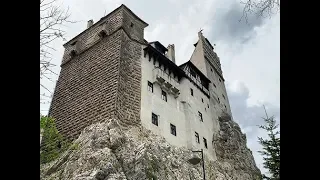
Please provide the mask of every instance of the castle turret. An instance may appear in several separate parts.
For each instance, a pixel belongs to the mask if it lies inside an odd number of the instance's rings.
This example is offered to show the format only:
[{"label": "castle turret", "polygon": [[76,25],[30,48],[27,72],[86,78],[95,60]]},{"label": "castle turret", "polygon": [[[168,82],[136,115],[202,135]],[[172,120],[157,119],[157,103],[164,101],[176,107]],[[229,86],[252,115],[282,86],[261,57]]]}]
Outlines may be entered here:
[{"label": "castle turret", "polygon": [[231,115],[231,111],[224,82],[223,74],[222,72],[220,60],[215,51],[214,53],[214,48],[208,39],[203,35],[202,31],[198,32],[198,39],[197,43],[194,44],[195,48],[190,60],[199,70],[209,78],[211,82],[209,88],[210,94],[213,98],[212,97],[213,103],[218,105],[219,109],[224,110],[229,114]]},{"label": "castle turret", "polygon": [[91,20],[88,21],[86,29],[66,43],[64,44],[65,50],[61,65],[61,70],[59,78],[57,82],[50,109],[48,114],[55,118],[58,130],[65,136],[70,139],[76,138],[84,128],[94,123],[108,119],[122,120],[118,123],[125,127],[129,124],[137,124],[140,120],[140,92],[141,64],[139,60],[142,55],[142,47],[145,43],[144,36],[144,28],[149,25],[142,20],[124,5],[122,5],[95,23]]}]

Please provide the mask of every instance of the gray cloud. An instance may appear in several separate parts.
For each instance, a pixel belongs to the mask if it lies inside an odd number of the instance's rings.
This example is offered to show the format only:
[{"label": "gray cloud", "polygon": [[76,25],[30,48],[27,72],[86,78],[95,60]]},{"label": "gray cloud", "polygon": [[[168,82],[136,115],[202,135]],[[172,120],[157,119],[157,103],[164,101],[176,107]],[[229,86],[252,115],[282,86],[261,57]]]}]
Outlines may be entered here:
[{"label": "gray cloud", "polygon": [[[260,105],[247,106],[247,101],[249,98],[249,90],[244,84],[240,84],[237,86],[240,86],[238,92],[229,91],[228,94],[229,99],[231,106],[233,116],[235,121],[239,123],[243,129],[250,127],[248,128],[253,129],[247,132],[246,132],[248,136],[253,135],[255,135],[257,130],[258,130],[257,125],[261,125],[265,123],[264,122],[263,117],[266,117],[265,112],[262,104]],[[273,105],[269,103],[264,103],[265,106],[267,111],[268,116],[274,116],[277,120],[279,123],[280,119],[280,108]],[[232,88],[227,88],[230,89]]]},{"label": "gray cloud", "polygon": [[213,34],[212,38],[215,40],[220,40],[227,41],[231,42],[238,41],[241,43],[245,43],[255,36],[254,29],[256,27],[258,27],[262,25],[264,21],[265,20],[254,15],[248,15],[248,23],[246,23],[245,19],[244,19],[240,21],[240,20],[243,15],[243,5],[241,5],[238,1],[234,1],[228,8],[218,8],[215,15],[216,16],[212,21],[212,26],[216,28],[212,28],[212,34]]}]

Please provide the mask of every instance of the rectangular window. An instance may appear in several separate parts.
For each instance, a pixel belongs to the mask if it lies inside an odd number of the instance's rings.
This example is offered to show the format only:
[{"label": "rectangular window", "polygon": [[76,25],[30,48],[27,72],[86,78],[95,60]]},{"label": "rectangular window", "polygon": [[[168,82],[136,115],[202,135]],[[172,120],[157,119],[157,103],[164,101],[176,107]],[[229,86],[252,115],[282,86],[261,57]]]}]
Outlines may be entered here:
[{"label": "rectangular window", "polygon": [[167,102],[167,93],[166,92],[162,90],[162,96],[161,94],[162,100],[163,100]]},{"label": "rectangular window", "polygon": [[193,96],[193,89],[191,87],[190,90],[191,96]]},{"label": "rectangular window", "polygon": [[170,124],[170,128],[171,132],[172,135],[176,136],[176,126],[172,124]]},{"label": "rectangular window", "polygon": [[214,84],[213,82],[213,86],[216,88],[215,82]]},{"label": "rectangular window", "polygon": [[157,126],[158,126],[158,115],[157,115],[153,113],[152,114],[152,123]]},{"label": "rectangular window", "polygon": [[207,104],[208,109],[209,108],[209,104]]},{"label": "rectangular window", "polygon": [[148,82],[148,91],[149,91],[153,93],[153,85],[149,80]]},{"label": "rectangular window", "polygon": [[201,122],[203,122],[203,119],[202,114],[199,110],[198,112],[199,116]]},{"label": "rectangular window", "polygon": [[221,81],[221,79],[219,78],[220,83]]},{"label": "rectangular window", "polygon": [[226,99],[224,95],[222,93],[222,97],[225,99]]},{"label": "rectangular window", "polygon": [[203,138],[203,140],[205,148],[209,148],[207,146],[207,142],[206,138]]},{"label": "rectangular window", "polygon": [[202,97],[201,100],[202,98],[202,103],[204,103],[204,101]]},{"label": "rectangular window", "polygon": [[195,134],[196,142],[200,144],[199,135],[196,131]]}]

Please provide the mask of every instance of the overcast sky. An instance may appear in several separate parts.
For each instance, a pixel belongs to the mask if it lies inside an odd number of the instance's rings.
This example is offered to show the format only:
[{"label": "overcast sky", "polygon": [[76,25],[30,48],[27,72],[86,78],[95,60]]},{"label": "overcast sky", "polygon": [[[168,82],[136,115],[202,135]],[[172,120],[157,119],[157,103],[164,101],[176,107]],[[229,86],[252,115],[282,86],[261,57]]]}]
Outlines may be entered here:
[{"label": "overcast sky", "polygon": [[[103,16],[107,14],[122,4],[124,4],[149,25],[145,30],[145,39],[150,42],[158,40],[164,45],[175,44],[176,54],[176,63],[179,65],[189,60],[194,48],[193,44],[198,40],[197,33],[202,28],[204,34],[212,44],[216,44],[215,50],[220,58],[229,98],[234,119],[241,127],[243,132],[247,134],[248,146],[253,152],[257,165],[263,173],[265,170],[262,165],[262,158],[257,152],[261,148],[257,141],[257,137],[267,135],[256,126],[263,123],[264,110],[262,104],[266,106],[269,115],[274,115],[280,123],[280,14],[275,15],[271,18],[264,18],[264,19],[253,17],[249,18],[249,24],[239,21],[242,15],[242,6],[239,0],[135,0],[65,0],[60,4],[65,8],[69,7],[69,11],[72,13],[71,20],[79,21],[74,24],[69,24],[65,29],[67,33],[65,39],[69,40],[84,30],[89,19],[93,19],[95,23]],[[63,53],[63,41],[56,41],[53,45],[56,50],[53,54],[53,62],[58,65],[55,69],[55,72],[59,73],[60,69],[59,67]],[[50,104],[41,105],[41,112],[46,114]],[[56,83],[48,82],[44,82],[49,88],[53,89]],[[53,77],[55,81],[58,77]]]}]

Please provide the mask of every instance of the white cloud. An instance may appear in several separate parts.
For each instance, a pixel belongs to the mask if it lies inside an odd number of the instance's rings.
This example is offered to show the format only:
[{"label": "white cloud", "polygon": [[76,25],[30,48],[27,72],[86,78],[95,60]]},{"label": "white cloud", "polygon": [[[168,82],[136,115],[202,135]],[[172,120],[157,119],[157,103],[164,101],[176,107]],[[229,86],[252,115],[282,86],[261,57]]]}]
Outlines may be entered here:
[{"label": "white cloud", "polygon": [[249,104],[256,104],[259,102],[268,102],[278,106],[280,106],[279,98],[280,100],[280,60],[280,25],[279,16],[277,16],[269,20],[262,26],[254,29],[256,36],[247,43],[242,45],[241,50],[235,51],[230,55],[228,49],[218,49],[221,51],[225,51],[220,54],[221,59],[228,59],[229,63],[223,64],[225,73],[226,80],[229,82],[238,81],[243,83],[250,89],[250,95]]}]

